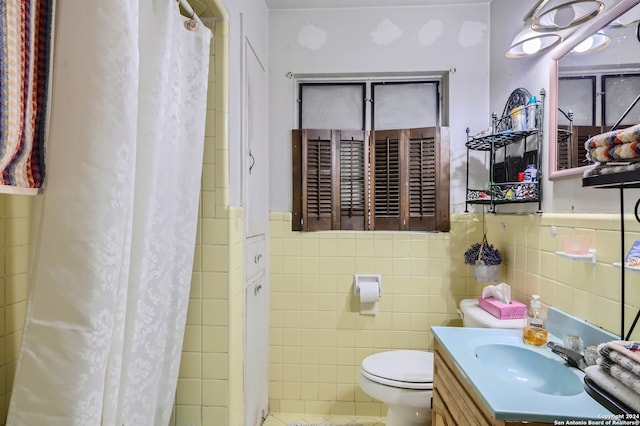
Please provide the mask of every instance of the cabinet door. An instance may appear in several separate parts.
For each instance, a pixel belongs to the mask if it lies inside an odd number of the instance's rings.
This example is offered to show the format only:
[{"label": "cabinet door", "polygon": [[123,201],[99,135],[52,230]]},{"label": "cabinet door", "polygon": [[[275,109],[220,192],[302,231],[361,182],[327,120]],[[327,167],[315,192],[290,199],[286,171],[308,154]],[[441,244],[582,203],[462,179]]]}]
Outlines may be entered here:
[{"label": "cabinet door", "polygon": [[259,426],[268,413],[268,336],[269,326],[266,320],[269,301],[264,274],[252,281],[245,291],[245,313],[244,385],[245,425],[250,426]]},{"label": "cabinet door", "polygon": [[435,389],[433,392],[432,415],[432,426],[453,426],[456,424],[448,410],[441,395]]},{"label": "cabinet door", "polygon": [[267,264],[266,243],[264,234],[245,239],[245,286],[250,285],[256,276],[266,274]]},{"label": "cabinet door", "polygon": [[266,233],[268,223],[268,130],[267,119],[268,115],[267,100],[267,90],[268,84],[267,73],[260,60],[247,40],[245,49],[246,65],[246,80],[245,84],[246,90],[245,104],[246,118],[245,122],[247,146],[246,159],[246,193],[245,204],[246,210],[245,214],[247,235],[252,236]]}]

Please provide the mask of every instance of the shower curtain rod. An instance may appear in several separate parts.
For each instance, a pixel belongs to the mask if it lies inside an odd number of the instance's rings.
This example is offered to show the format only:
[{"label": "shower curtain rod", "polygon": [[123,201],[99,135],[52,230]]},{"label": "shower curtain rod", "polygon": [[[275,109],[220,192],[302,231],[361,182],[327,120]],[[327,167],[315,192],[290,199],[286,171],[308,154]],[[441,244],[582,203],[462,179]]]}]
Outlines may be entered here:
[{"label": "shower curtain rod", "polygon": [[205,26],[200,18],[194,11],[190,4],[189,4],[187,0],[177,0],[178,2],[183,8],[189,16],[190,18],[195,20],[199,25]]}]

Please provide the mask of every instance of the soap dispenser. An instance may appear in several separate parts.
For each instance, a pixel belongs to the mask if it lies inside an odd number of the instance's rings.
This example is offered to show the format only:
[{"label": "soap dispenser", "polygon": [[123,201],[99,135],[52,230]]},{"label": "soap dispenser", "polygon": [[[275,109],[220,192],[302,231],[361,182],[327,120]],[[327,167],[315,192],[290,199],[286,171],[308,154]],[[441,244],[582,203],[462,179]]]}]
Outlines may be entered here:
[{"label": "soap dispenser", "polygon": [[542,346],[546,344],[548,336],[548,333],[546,328],[545,319],[541,310],[541,303],[539,295],[532,295],[525,326],[523,329],[523,339],[526,344],[534,346]]}]

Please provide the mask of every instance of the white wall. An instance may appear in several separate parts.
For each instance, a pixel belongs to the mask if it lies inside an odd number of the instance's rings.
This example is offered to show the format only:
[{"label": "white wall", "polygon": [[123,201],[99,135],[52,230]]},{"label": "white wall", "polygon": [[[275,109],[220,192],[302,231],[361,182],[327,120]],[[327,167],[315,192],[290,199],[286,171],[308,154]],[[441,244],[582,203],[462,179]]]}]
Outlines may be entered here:
[{"label": "white wall", "polygon": [[450,74],[451,180],[452,211],[464,211],[466,152],[464,148],[466,126],[479,131],[486,128],[489,122],[489,4],[412,7],[339,9],[276,10],[269,11],[270,115],[270,211],[291,211],[291,131],[296,125],[296,80],[288,77],[287,73],[300,74],[355,74],[412,73],[456,70]]},{"label": "white wall", "polygon": [[[290,132],[296,125],[296,79],[286,75],[371,74],[442,71],[455,70],[450,75],[451,175],[451,212],[464,211],[466,152],[464,146],[467,126],[473,135],[489,126],[492,111],[500,114],[511,90],[523,86],[536,96],[543,87],[549,97],[549,60],[553,52],[531,58],[507,59],[504,54],[523,25],[522,18],[537,1],[533,0],[492,0],[490,4],[382,8],[269,10],[269,32],[268,51],[270,79],[269,132],[270,158],[270,211],[291,211],[291,167]],[[618,191],[583,188],[580,178],[549,181],[547,177],[548,163],[548,129],[545,130],[543,150],[543,212],[619,212]],[[501,212],[535,212],[532,204],[500,207]],[[635,191],[627,191],[627,213],[638,198]],[[476,181],[486,178],[475,166],[471,177]],[[476,155],[472,160],[472,165],[484,161],[484,157]],[[549,110],[547,106],[545,113],[547,126]]]}]

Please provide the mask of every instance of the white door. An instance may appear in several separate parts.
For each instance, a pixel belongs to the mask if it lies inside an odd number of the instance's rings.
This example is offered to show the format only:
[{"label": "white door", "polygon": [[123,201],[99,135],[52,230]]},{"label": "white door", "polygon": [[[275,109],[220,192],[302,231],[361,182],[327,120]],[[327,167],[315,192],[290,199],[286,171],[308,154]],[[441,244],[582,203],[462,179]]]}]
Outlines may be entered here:
[{"label": "white door", "polygon": [[268,149],[267,102],[267,72],[248,39],[245,43],[244,113],[246,166],[244,171],[245,193],[244,201],[245,209],[245,303],[244,366],[244,400],[245,426],[257,426],[262,424],[262,420],[268,413],[269,289],[268,270]]}]

